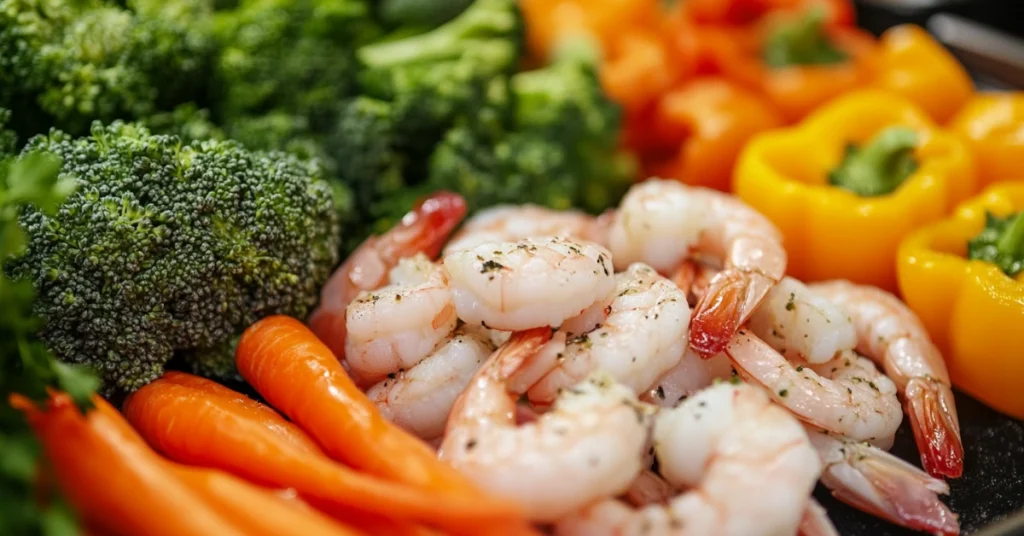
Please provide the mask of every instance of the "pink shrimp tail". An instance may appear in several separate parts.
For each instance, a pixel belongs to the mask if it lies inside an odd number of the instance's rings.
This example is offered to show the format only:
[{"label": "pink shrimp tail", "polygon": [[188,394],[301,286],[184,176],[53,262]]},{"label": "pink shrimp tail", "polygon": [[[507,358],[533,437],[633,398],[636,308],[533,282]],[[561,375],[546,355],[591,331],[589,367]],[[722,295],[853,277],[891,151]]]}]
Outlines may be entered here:
[{"label": "pink shrimp tail", "polygon": [[747,281],[740,273],[728,270],[719,273],[712,280],[708,290],[698,303],[691,319],[689,340],[691,348],[703,359],[708,359],[722,352],[740,325],[743,312],[742,305],[746,301]]},{"label": "pink shrimp tail", "polygon": [[916,442],[920,451],[922,463],[926,471],[933,476],[955,478],[962,476],[964,455],[952,391],[949,386],[934,380],[925,378],[913,378],[908,383],[905,391],[907,408]]},{"label": "pink shrimp tail", "polygon": [[432,259],[436,258],[452,233],[466,215],[467,205],[464,199],[458,194],[446,191],[439,191],[421,200],[410,212],[406,214],[398,225],[388,233],[387,241],[389,247],[400,250],[392,256],[399,258],[408,257],[420,251]]}]

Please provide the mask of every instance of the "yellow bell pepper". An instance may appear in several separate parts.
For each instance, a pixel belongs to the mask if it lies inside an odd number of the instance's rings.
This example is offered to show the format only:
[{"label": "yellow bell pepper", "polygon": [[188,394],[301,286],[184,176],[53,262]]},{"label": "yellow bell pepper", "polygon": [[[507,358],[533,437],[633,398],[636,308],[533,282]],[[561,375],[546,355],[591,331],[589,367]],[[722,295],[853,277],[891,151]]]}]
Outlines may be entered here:
[{"label": "yellow bell pepper", "polygon": [[1024,160],[1024,91],[1006,92],[979,93],[961,109],[948,125],[949,129],[962,135],[972,147],[977,161],[979,181],[983,184],[1012,180],[1024,180],[1024,170],[1021,165]]},{"label": "yellow bell pepper", "polygon": [[994,264],[966,258],[968,242],[986,227],[986,212],[1001,217],[1024,210],[1024,183],[1000,183],[990,187],[977,197],[961,205],[950,219],[931,224],[909,235],[900,245],[898,266],[899,286],[906,302],[919,316],[945,357],[954,385],[998,410],[1019,419],[1024,419],[1024,339],[1018,335],[1024,323],[1024,271],[1012,279]]},{"label": "yellow bell pepper", "polygon": [[[900,240],[913,229],[941,218],[956,204],[975,192],[974,163],[964,141],[943,131],[922,111],[901,96],[879,90],[861,90],[832,100],[794,128],[771,131],[753,138],[740,157],[734,176],[734,190],[739,197],[773,221],[782,232],[789,257],[789,274],[808,281],[842,278],[895,291],[896,287],[896,254]],[[851,190],[831,183],[850,177],[872,177],[873,173],[879,179],[860,183],[871,187]],[[850,159],[850,143],[862,145],[857,157]],[[904,169],[902,178],[895,172]]]}]

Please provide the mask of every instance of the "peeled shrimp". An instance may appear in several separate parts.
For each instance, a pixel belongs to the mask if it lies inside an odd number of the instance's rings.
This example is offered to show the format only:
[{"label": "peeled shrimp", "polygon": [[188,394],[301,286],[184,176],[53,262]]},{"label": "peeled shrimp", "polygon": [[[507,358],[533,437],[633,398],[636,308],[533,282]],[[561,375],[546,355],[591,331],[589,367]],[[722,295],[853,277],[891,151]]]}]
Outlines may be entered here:
[{"label": "peeled shrimp", "polygon": [[456,309],[459,317],[465,322],[495,329],[513,331],[545,326],[557,327],[567,319],[579,314],[611,293],[614,283],[610,253],[596,244],[557,238],[527,239],[516,242],[486,243],[467,250],[457,251],[444,258],[444,265],[452,279]]},{"label": "peeled shrimp", "polygon": [[544,403],[554,400],[560,390],[579,382],[594,370],[605,370],[618,382],[638,392],[648,389],[658,377],[679,363],[685,353],[690,311],[684,293],[645,264],[635,263],[623,272],[615,275],[615,288],[612,301],[603,312],[605,317],[595,328],[585,333],[566,335],[567,339],[555,356],[553,367],[527,392],[531,401]]},{"label": "peeled shrimp", "polygon": [[830,361],[819,365],[793,364],[767,344],[748,331],[740,330],[726,347],[726,353],[740,377],[764,388],[772,399],[792,412],[802,420],[818,427],[861,441],[869,441],[884,448],[891,446],[896,431],[902,421],[902,413],[893,382],[874,368],[873,363],[849,351]]},{"label": "peeled shrimp", "polygon": [[563,237],[597,242],[595,234],[597,219],[583,212],[572,210],[556,210],[532,204],[522,205],[498,205],[479,212],[469,219],[453,237],[444,250],[445,256],[456,251],[471,249],[485,243],[514,242],[528,238],[540,238]]},{"label": "peeled shrimp", "polygon": [[685,535],[790,536],[796,532],[821,469],[819,461],[800,423],[783,409],[773,404],[760,390],[744,385],[719,384],[702,391],[673,410],[663,410],[656,419],[654,433],[657,455],[664,478],[674,486],[691,488],[665,505],[651,505],[637,510],[613,499],[597,503],[556,525],[556,535]]},{"label": "peeled shrimp", "polygon": [[390,272],[389,284],[370,292],[363,291],[347,308],[347,335],[345,349],[345,359],[351,375],[360,385],[372,384],[395,372],[412,368],[447,340],[457,325],[453,294],[448,274],[441,266],[433,263],[420,252],[416,256],[400,260]]},{"label": "peeled shrimp", "polygon": [[726,354],[718,354],[710,359],[705,360],[701,358],[691,350],[687,350],[678,364],[658,378],[651,388],[640,397],[642,401],[662,407],[674,407],[682,401],[708,386],[717,380],[729,380],[732,376],[732,366]]},{"label": "peeled shrimp", "polygon": [[429,258],[436,258],[451,232],[458,226],[467,211],[466,204],[461,196],[448,192],[437,192],[420,203],[393,228],[383,235],[370,237],[359,246],[331,276],[322,289],[320,303],[308,319],[309,326],[319,339],[326,344],[339,359],[344,356],[347,333],[346,310],[360,292],[377,289],[386,283],[389,271],[402,259],[422,252]]},{"label": "peeled shrimp", "polygon": [[750,318],[748,326],[753,333],[787,357],[795,357],[810,363],[818,364],[831,360],[842,351],[851,350],[857,345],[857,335],[851,320],[842,307],[810,290],[807,286],[795,279],[786,276],[768,294]]},{"label": "peeled shrimp", "polygon": [[642,460],[648,434],[651,410],[640,403],[629,389],[613,382],[606,374],[596,373],[577,385],[565,390],[552,409],[529,424],[516,427],[516,396],[507,389],[506,381],[528,356],[536,352],[550,338],[550,328],[541,328],[517,333],[487,360],[456,403],[449,420],[439,455],[487,491],[516,501],[523,506],[530,518],[539,521],[553,521],[590,503],[625,491],[642,469]]},{"label": "peeled shrimp", "polygon": [[963,451],[957,414],[949,376],[941,354],[931,341],[924,327],[913,313],[893,295],[873,287],[856,285],[846,281],[835,281],[812,285],[813,291],[842,306],[851,317],[857,330],[859,351],[877,362],[894,382],[903,398],[925,469],[933,476],[960,477],[963,467]]},{"label": "peeled shrimp", "polygon": [[722,351],[735,331],[744,324],[767,293],[784,276],[787,259],[779,231],[763,216],[733,196],[709,189],[686,186],[676,181],[649,180],[632,187],[623,200],[611,226],[608,241],[617,269],[634,262],[645,262],[663,273],[670,273],[692,254],[708,257],[721,263],[724,269],[712,279],[705,295],[696,306],[690,325],[690,344],[700,356],[708,358]]},{"label": "peeled shrimp", "polygon": [[798,530],[798,536],[840,536],[837,530],[829,518],[826,510],[817,501],[812,498],[809,502]]},{"label": "peeled shrimp", "polygon": [[959,534],[958,518],[938,499],[938,494],[948,493],[948,486],[942,481],[930,476],[919,469],[884,451],[865,443],[852,441],[809,428],[808,435],[825,467],[821,479],[837,498],[859,509],[905,527],[934,534],[953,535]]},{"label": "peeled shrimp", "polygon": [[386,418],[418,437],[429,440],[442,436],[450,412],[457,397],[468,385],[474,374],[494,349],[487,340],[459,331],[439,348],[412,368],[393,374],[368,390],[367,395]]}]

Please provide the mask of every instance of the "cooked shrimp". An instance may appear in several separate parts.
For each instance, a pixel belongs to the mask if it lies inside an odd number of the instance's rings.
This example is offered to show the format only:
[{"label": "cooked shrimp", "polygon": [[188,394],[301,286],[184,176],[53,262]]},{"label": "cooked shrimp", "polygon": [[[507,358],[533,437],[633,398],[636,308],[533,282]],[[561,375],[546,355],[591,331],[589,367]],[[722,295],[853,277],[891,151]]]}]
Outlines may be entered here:
[{"label": "cooked shrimp", "polygon": [[726,347],[726,352],[740,377],[764,388],[772,399],[792,412],[802,420],[824,429],[861,441],[868,441],[883,447],[889,447],[903,417],[894,383],[878,371],[870,361],[850,352],[846,352],[830,362],[818,365],[794,364],[747,330],[740,330]]},{"label": "cooked shrimp", "polygon": [[924,467],[930,474],[935,476],[960,477],[963,467],[963,451],[957,414],[949,376],[941,354],[929,338],[925,329],[916,316],[896,297],[882,290],[868,286],[861,286],[845,281],[835,281],[812,285],[813,291],[841,305],[851,317],[857,331],[858,351],[876,361],[895,383],[903,397]]},{"label": "cooked shrimp", "polygon": [[449,276],[442,266],[432,263],[424,254],[420,253],[412,257],[399,260],[396,266],[390,271],[389,284],[369,292],[363,291],[347,308],[347,335],[345,349],[345,359],[350,373],[359,384],[366,385],[382,380],[387,375],[412,368],[448,339],[458,324]]},{"label": "cooked shrimp", "polygon": [[722,351],[735,331],[744,324],[771,288],[783,277],[786,267],[786,255],[779,232],[769,220],[733,196],[709,189],[686,186],[676,181],[649,180],[632,187],[623,200],[609,232],[609,246],[617,269],[634,262],[645,262],[663,273],[670,273],[691,255],[709,257],[721,263],[723,270],[712,279],[705,295],[697,305],[690,325],[690,344],[700,356],[708,358]]},{"label": "cooked shrimp", "polygon": [[641,396],[642,401],[662,407],[674,407],[684,400],[707,386],[712,385],[715,380],[727,380],[733,377],[732,366],[726,354],[718,354],[710,359],[702,359],[691,350],[687,350],[679,363],[656,380],[653,387]]},{"label": "cooked shrimp", "polygon": [[400,259],[423,253],[430,258],[436,258],[451,232],[460,224],[466,212],[466,204],[461,196],[448,192],[438,192],[422,201],[393,228],[383,235],[370,237],[360,245],[332,275],[322,289],[320,303],[307,320],[311,329],[340,359],[344,355],[347,332],[346,325],[346,309],[360,292],[374,290],[385,284],[390,270],[397,264]]},{"label": "cooked shrimp", "polygon": [[649,470],[643,470],[631,484],[622,497],[626,502],[633,506],[644,506],[654,503],[667,503],[675,494],[675,490],[672,485],[666,481],[657,474]]},{"label": "cooked shrimp", "polygon": [[663,476],[674,486],[691,488],[664,505],[653,505],[635,510],[618,501],[608,499],[558,523],[555,534],[676,535],[793,535],[796,531],[822,467],[799,421],[769,400],[759,389],[744,385],[719,384],[702,391],[675,409],[662,411],[656,419],[654,433],[657,454]]},{"label": "cooked shrimp", "polygon": [[807,286],[795,279],[786,276],[768,294],[750,318],[748,326],[753,333],[787,357],[795,357],[810,363],[819,364],[830,360],[843,351],[852,350],[856,345],[856,332],[851,320],[842,307],[810,290]]},{"label": "cooked shrimp", "polygon": [[599,245],[557,238],[527,239],[516,242],[486,243],[467,250],[457,251],[444,258],[444,265],[450,274],[453,282],[455,305],[459,318],[466,322],[500,330],[513,331],[545,326],[557,327],[567,319],[580,314],[596,302],[607,297],[614,286],[610,253]]},{"label": "cooked shrimp", "polygon": [[506,381],[528,356],[536,352],[550,338],[550,328],[542,328],[517,333],[485,362],[463,394],[459,397],[451,414],[439,456],[456,467],[486,491],[520,502],[531,518],[538,521],[554,521],[594,501],[624,492],[640,471],[653,408],[642,405],[628,388],[614,383],[606,374],[596,373],[572,388],[565,390],[552,409],[533,422],[516,427],[516,396],[508,391]]},{"label": "cooked shrimp", "polygon": [[596,218],[580,211],[572,210],[556,210],[532,204],[522,205],[498,205],[479,212],[468,220],[452,238],[443,251],[447,255],[457,251],[470,249],[485,243],[514,242],[528,238],[544,238],[559,237],[595,241]]},{"label": "cooked shrimp", "polygon": [[690,309],[681,290],[644,264],[636,263],[623,272],[615,275],[614,297],[603,321],[593,330],[570,337],[556,356],[554,367],[528,391],[530,401],[543,403],[552,401],[562,389],[577,383],[596,370],[605,370],[618,382],[637,392],[645,391],[664,373],[680,362],[686,349]]},{"label": "cooked shrimp", "polygon": [[948,493],[948,486],[942,481],[930,476],[919,469],[884,451],[865,443],[852,441],[809,428],[808,435],[825,466],[821,481],[841,500],[859,509],[905,527],[934,534],[953,535],[959,534],[958,518],[938,499],[938,494]]},{"label": "cooked shrimp", "polygon": [[840,536],[837,530],[829,518],[825,509],[817,501],[812,498],[804,512],[798,531],[798,536]]},{"label": "cooked shrimp", "polygon": [[442,436],[448,416],[458,395],[467,387],[471,378],[494,349],[488,341],[477,336],[459,331],[443,345],[418,364],[407,370],[393,374],[368,390],[367,394],[384,416],[404,429],[427,441]]}]

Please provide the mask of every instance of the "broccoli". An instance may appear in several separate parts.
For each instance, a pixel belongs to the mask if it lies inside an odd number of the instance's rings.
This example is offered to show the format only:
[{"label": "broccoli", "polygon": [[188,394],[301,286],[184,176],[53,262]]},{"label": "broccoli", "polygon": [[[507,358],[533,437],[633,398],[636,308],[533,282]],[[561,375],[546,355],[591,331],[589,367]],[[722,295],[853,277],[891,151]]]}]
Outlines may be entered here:
[{"label": "broccoli", "polygon": [[339,233],[330,187],[322,180],[318,166],[283,153],[250,152],[235,141],[208,140],[185,145],[175,136],[155,135],[137,124],[117,122],[105,127],[95,122],[90,135],[78,139],[57,130],[29,141],[22,158],[43,150],[62,158],[61,178],[75,181],[80,187],[53,215],[29,209],[21,219],[29,238],[27,253],[13,264],[12,274],[32,280],[39,295],[35,309],[45,322],[40,336],[63,361],[91,365],[102,376],[106,393],[129,392],[160,376],[166,363],[178,354],[199,372],[223,374],[230,369],[229,342],[245,327],[266,314],[285,314],[303,317],[317,301],[319,290],[337,261]]},{"label": "broccoli", "polygon": [[377,0],[376,5],[376,12],[378,17],[388,25],[404,27],[428,27],[441,24],[455,17],[473,3],[474,0]]},{"label": "broccoli", "polygon": [[198,99],[205,93],[210,57],[214,56],[215,46],[210,27],[198,20],[179,20],[169,17],[151,17],[96,1],[61,2],[54,0],[0,0],[0,94],[0,104],[27,111],[19,114],[16,129],[24,135],[45,132],[52,126],[74,134],[86,132],[92,120],[138,119],[181,103]]}]

